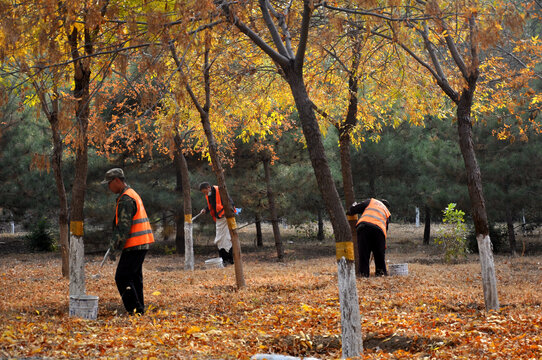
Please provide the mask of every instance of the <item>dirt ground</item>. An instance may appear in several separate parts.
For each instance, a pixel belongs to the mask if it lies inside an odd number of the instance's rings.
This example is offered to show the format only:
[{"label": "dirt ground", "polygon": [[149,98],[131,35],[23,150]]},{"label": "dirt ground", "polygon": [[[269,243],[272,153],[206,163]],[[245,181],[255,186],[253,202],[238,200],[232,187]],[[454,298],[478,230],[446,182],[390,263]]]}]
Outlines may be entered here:
[{"label": "dirt ground", "polygon": [[[203,261],[217,255],[209,236],[195,233],[196,267],[194,271],[184,271],[184,259],[176,255],[165,255],[156,250],[149,254],[144,265],[146,306],[150,307],[144,317],[125,316],[114,282],[115,263],[109,262],[100,269],[101,254],[86,256],[86,293],[100,296],[97,321],[69,317],[68,281],[60,276],[59,254],[27,253],[14,238],[0,237],[0,307],[0,358],[168,358],[191,359],[248,359],[255,353],[274,353],[330,359],[341,358],[340,317],[334,242],[331,238],[323,242],[296,237],[296,229],[282,229],[286,258],[284,262],[277,262],[270,226],[264,226],[264,248],[255,247],[253,225],[240,230],[246,288],[236,289],[234,268],[206,269]],[[357,281],[365,359],[542,359],[542,257],[538,251],[542,239],[537,234],[518,239],[519,247],[525,242],[528,250],[524,256],[494,255],[501,308],[498,312],[485,312],[479,264],[476,253],[452,264],[444,263],[437,247],[421,245],[423,228],[410,225],[390,224],[387,255],[388,264],[408,263],[408,275],[363,279]]]}]

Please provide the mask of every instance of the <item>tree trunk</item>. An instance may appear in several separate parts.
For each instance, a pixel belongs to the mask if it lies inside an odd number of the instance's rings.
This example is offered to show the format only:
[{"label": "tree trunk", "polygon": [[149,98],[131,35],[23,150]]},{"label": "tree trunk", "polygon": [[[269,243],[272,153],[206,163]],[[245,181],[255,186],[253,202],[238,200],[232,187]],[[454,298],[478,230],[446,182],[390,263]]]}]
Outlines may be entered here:
[{"label": "tree trunk", "polygon": [[256,246],[259,247],[263,247],[263,239],[261,225],[261,216],[258,212],[255,217],[256,235]]},{"label": "tree trunk", "polygon": [[285,69],[286,76],[293,95],[302,125],[304,135],[317,182],[332,225],[336,242],[336,253],[338,268],[339,295],[341,311],[343,357],[359,356],[363,351],[360,316],[355,271],[355,261],[351,230],[331,173],[325,153],[322,138],[314,112],[313,105],[307,93],[301,73],[294,72],[294,69]]},{"label": "tree trunk", "polygon": [[254,218],[254,221],[256,225],[256,246],[258,247],[262,247],[263,245],[262,226],[262,218],[258,212]]},{"label": "tree trunk", "polygon": [[66,191],[62,175],[62,141],[57,126],[50,125],[53,131],[53,145],[52,166],[56,184],[59,203],[59,213],[58,217],[59,225],[60,245],[62,264],[62,273],[63,277],[69,277],[69,235],[68,212],[68,204]]},{"label": "tree trunk", "polygon": [[510,251],[513,256],[517,256],[516,249],[516,240],[515,236],[513,219],[512,212],[509,206],[507,204],[506,213],[506,219],[508,234],[509,243],[510,247]]},{"label": "tree trunk", "polygon": [[431,218],[430,207],[427,205],[425,205],[425,222],[423,240],[423,244],[425,245],[429,245],[430,237],[431,222]]},{"label": "tree trunk", "polygon": [[176,231],[175,238],[176,254],[180,256],[185,254],[185,213],[180,203],[176,211],[175,221],[176,223]]},{"label": "tree trunk", "polygon": [[59,109],[58,98],[56,95],[56,86],[54,90],[55,94],[51,98],[51,109],[46,102],[45,95],[41,92],[36,83],[36,89],[42,103],[42,107],[47,117],[51,127],[52,134],[53,152],[51,156],[51,163],[55,180],[59,202],[59,213],[58,217],[59,227],[60,245],[62,264],[62,276],[69,279],[69,236],[68,203],[66,190],[62,175],[62,164],[63,146],[59,126]]},{"label": "tree trunk", "polygon": [[[76,253],[70,254],[70,295],[72,287],[71,282],[79,283],[73,288],[82,289],[84,294],[84,257],[83,241],[84,229],[83,225],[84,221],[84,205],[88,167],[88,136],[87,132],[89,116],[90,92],[89,93],[91,71],[89,60],[84,61],[80,58],[79,53],[78,30],[74,27],[69,39],[74,67],[74,85],[73,95],[77,102],[75,124],[76,133],[75,150],[75,172],[72,191],[70,222],[71,241],[74,242],[74,246],[70,246],[70,250],[77,249]],[[88,54],[92,54],[92,44],[89,43],[90,37],[88,30],[85,30],[85,50]]]},{"label": "tree trunk", "polygon": [[[349,209],[355,201],[355,196],[352,172],[351,166],[350,147],[351,142],[349,132],[347,132],[345,127],[339,127],[339,136],[340,156],[341,168],[343,183],[343,190],[344,192],[346,209]],[[355,271],[357,276],[361,276],[359,261],[359,252],[357,238],[356,226],[358,219],[357,215],[348,215],[347,218],[350,228],[354,250],[355,266]]]},{"label": "tree trunk", "polygon": [[[355,201],[354,185],[351,164],[350,147],[351,143],[350,134],[357,122],[358,94],[358,84],[359,80],[358,73],[362,43],[358,34],[352,34],[350,37],[352,41],[352,59],[350,72],[348,82],[349,98],[349,102],[346,116],[343,123],[335,124],[339,134],[339,143],[341,170],[343,182],[343,188],[345,199],[345,205],[347,210],[352,206]],[[346,216],[349,223],[354,248],[355,270],[357,276],[361,276],[359,253],[356,228],[358,218],[355,214]]]},{"label": "tree trunk", "polygon": [[225,215],[227,220],[232,242],[236,282],[237,287],[241,288],[246,285],[243,272],[243,267],[241,255],[241,251],[235,218],[229,198],[230,198],[225,181],[224,171],[221,165],[220,157],[218,153],[216,141],[212,132],[208,114],[200,114],[200,117],[208,143],[209,149],[209,153],[211,158],[213,171],[216,176],[219,189],[220,195],[224,208]]},{"label": "tree trunk", "polygon": [[264,169],[266,186],[267,190],[267,194],[269,205],[269,209],[271,217],[273,232],[277,254],[277,259],[282,260],[284,256],[283,248],[277,216],[274,194],[272,190],[271,184],[271,180],[270,159],[266,157],[262,160]]},{"label": "tree trunk", "polygon": [[317,240],[319,241],[323,241],[324,239],[324,224],[322,210],[321,208],[318,208],[317,214],[318,218],[318,225]]},{"label": "tree trunk", "polygon": [[472,95],[474,88],[470,90],[464,90],[459,101],[457,109],[457,119],[460,149],[464,160],[466,171],[469,194],[480,257],[483,287],[485,305],[487,310],[499,310],[499,304],[496,281],[494,261],[489,233],[489,228],[482,188],[481,174],[474,150],[472,135],[471,109],[472,103]]},{"label": "tree trunk", "polygon": [[177,135],[174,136],[175,148],[173,152],[174,157],[173,159],[175,167],[176,179],[176,186],[175,190],[180,194],[179,201],[179,205],[176,210],[176,234],[175,238],[176,252],[179,255],[185,255],[185,216],[183,196],[183,184],[181,156],[183,156],[179,149],[180,143],[180,137]]},{"label": "tree trunk", "polygon": [[179,185],[182,190],[184,209],[183,208],[184,216],[184,237],[185,270],[194,270],[193,232],[192,214],[191,195],[189,172],[187,162],[181,149],[181,138],[177,132],[175,135],[175,142],[176,146],[175,153],[179,170],[178,173],[178,180],[180,177],[181,182]]}]

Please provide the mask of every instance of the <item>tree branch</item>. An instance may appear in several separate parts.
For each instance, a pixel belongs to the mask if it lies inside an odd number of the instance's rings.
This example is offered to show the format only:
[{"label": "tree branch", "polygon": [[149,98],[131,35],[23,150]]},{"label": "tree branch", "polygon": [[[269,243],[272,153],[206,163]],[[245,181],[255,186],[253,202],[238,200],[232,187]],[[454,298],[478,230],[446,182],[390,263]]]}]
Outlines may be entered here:
[{"label": "tree branch", "polygon": [[290,0],[288,5],[284,11],[284,14],[281,14],[275,10],[268,0],[266,0],[267,4],[268,4],[268,8],[273,16],[277,19],[280,27],[285,38],[285,47],[289,58],[293,59],[294,57],[291,42],[291,35],[288,29],[286,21],[287,16],[293,0]]},{"label": "tree branch", "polygon": [[439,19],[440,24],[444,30],[444,38],[451,55],[463,76],[467,80],[469,77],[469,72],[465,63],[462,57],[457,48],[455,43],[450,35],[450,32],[445,22],[441,19]]},{"label": "tree branch", "polygon": [[206,115],[206,112],[200,104],[197,98],[193,92],[184,72],[182,69],[183,65],[178,58],[175,46],[174,41],[170,41],[169,46],[172,56],[177,66],[177,71],[179,71],[183,80],[186,89],[192,101],[201,115]]},{"label": "tree branch", "polygon": [[259,0],[260,8],[265,22],[270,33],[274,43],[279,53],[284,56],[288,58],[288,53],[284,45],[276,27],[270,15],[269,10],[270,7],[269,0]]},{"label": "tree branch", "polygon": [[243,33],[248,37],[263,51],[274,61],[278,64],[283,67],[287,66],[289,61],[287,57],[279,53],[265,42],[263,39],[245,24],[233,13],[229,7],[229,3],[225,0],[218,0],[214,3],[220,8],[221,8],[227,20],[234,25]]},{"label": "tree branch", "polygon": [[299,43],[295,59],[295,66],[296,70],[300,72],[302,70],[304,61],[305,53],[307,45],[309,28],[312,11],[311,5],[312,1],[308,0],[304,0],[304,8],[302,18],[302,22],[300,32],[300,36]]}]

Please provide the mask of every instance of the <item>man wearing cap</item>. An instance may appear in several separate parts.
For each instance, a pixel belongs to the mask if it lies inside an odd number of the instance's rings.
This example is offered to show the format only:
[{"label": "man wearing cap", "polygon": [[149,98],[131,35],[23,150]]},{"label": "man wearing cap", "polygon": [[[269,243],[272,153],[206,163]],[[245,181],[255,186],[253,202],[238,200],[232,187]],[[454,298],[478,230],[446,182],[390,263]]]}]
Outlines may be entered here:
[{"label": "man wearing cap", "polygon": [[113,224],[113,236],[110,243],[111,252],[122,249],[115,276],[117,287],[125,307],[129,314],[137,314],[142,315],[144,311],[143,280],[142,265],[150,243],[154,242],[151,226],[140,196],[126,183],[123,170],[119,168],[113,168],[106,172],[105,177],[101,184],[108,184],[109,190],[119,195],[116,201],[116,209]]},{"label": "man wearing cap", "polygon": [[347,212],[347,215],[362,214],[356,225],[359,257],[360,261],[360,271],[363,277],[369,277],[369,272],[370,254],[373,253],[375,264],[375,276],[387,275],[385,259],[386,240],[388,227],[391,216],[389,209],[389,204],[387,200],[379,200],[372,198],[364,200],[360,203],[354,203]]}]

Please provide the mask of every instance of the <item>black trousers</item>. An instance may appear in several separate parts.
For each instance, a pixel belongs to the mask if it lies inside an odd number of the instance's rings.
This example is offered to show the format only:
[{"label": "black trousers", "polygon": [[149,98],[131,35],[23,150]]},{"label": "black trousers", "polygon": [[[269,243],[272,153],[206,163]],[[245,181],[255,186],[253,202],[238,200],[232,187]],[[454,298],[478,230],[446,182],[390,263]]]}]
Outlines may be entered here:
[{"label": "black trousers", "polygon": [[144,311],[143,278],[142,267],[145,256],[148,250],[135,250],[131,251],[123,251],[121,254],[118,265],[116,270],[115,279],[118,290],[126,310],[130,314],[138,313],[143,315]]},{"label": "black trousers", "polygon": [[233,253],[232,251],[233,247],[228,251],[227,251],[224,249],[219,249],[219,254],[223,261],[224,266],[225,265],[230,264],[234,264]]},{"label": "black trousers", "polygon": [[358,250],[360,262],[360,273],[365,277],[369,277],[370,254],[373,253],[375,264],[375,275],[378,276],[387,275],[385,259],[386,240],[382,231],[378,228],[368,225],[360,224],[357,229]]}]

